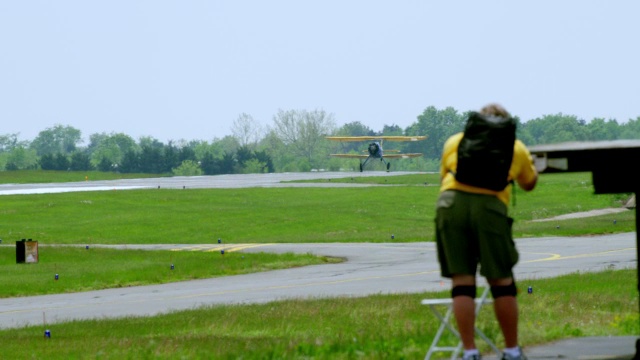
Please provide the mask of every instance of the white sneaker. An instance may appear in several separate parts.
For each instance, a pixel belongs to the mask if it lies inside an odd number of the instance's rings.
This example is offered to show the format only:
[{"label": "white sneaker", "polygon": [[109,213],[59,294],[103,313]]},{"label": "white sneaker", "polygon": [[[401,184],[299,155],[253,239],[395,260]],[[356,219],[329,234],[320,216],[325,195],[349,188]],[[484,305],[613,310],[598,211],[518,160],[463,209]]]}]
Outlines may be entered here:
[{"label": "white sneaker", "polygon": [[501,360],[527,360],[527,359],[524,355],[521,348],[519,346],[520,354],[517,356],[513,356],[506,353],[503,353]]},{"label": "white sneaker", "polygon": [[462,360],[481,360],[482,358],[480,354],[472,354],[474,355],[463,356]]}]

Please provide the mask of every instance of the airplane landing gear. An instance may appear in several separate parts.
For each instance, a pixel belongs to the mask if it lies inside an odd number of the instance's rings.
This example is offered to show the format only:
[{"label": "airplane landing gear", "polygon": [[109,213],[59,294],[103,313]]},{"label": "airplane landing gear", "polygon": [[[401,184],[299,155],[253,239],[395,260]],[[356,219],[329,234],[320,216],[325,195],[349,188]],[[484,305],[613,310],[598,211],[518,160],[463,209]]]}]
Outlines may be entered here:
[{"label": "airplane landing gear", "polygon": [[387,172],[391,171],[390,170],[390,163],[388,163],[386,164]]}]

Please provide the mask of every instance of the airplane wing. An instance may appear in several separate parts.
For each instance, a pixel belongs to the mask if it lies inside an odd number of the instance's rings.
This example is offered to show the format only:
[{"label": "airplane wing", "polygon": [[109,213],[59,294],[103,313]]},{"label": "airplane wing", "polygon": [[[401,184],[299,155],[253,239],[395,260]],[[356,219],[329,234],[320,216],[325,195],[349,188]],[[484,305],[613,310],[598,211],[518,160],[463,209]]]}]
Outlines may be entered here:
[{"label": "airplane wing", "polygon": [[[404,153],[400,154],[391,154],[385,155],[382,157],[390,159],[407,158],[419,157],[423,155],[422,153]],[[329,155],[333,157],[348,158],[354,158],[365,159],[369,157],[369,155],[349,154],[331,154]]]},{"label": "airplane wing", "polygon": [[386,141],[419,141],[424,140],[428,137],[426,136],[383,136],[379,138]]},{"label": "airplane wing", "polygon": [[428,136],[327,136],[326,139],[334,141],[352,142],[369,141],[377,140],[396,141],[416,141],[425,140]]},{"label": "airplane wing", "polygon": [[361,136],[330,136],[326,137],[326,139],[334,141],[349,142],[357,142],[374,140],[376,139],[375,137]]},{"label": "airplane wing", "polygon": [[333,157],[348,158],[358,158],[365,159],[369,157],[369,155],[348,154],[347,154],[331,154],[329,155]]},{"label": "airplane wing", "polygon": [[400,154],[394,154],[384,155],[383,157],[388,159],[407,158],[419,157],[423,155],[422,153],[402,153]]}]

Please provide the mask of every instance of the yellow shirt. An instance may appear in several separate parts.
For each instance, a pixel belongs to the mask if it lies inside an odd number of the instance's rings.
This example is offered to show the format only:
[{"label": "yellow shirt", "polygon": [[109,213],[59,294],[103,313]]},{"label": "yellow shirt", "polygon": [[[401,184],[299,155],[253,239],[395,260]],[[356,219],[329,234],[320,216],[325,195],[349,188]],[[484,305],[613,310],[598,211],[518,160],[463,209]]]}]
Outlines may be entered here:
[{"label": "yellow shirt", "polygon": [[[500,200],[508,206],[510,200],[512,184],[509,184],[503,191],[495,191],[488,189],[471,186],[458,182],[449,170],[455,172],[457,168],[457,156],[458,146],[463,136],[462,131],[452,136],[445,142],[440,169],[441,181],[440,191],[453,190],[458,190],[471,193],[493,195],[497,196]],[[514,146],[514,153],[512,163],[509,172],[509,180],[514,180],[520,184],[529,184],[535,181],[537,177],[537,173],[530,153],[526,147],[520,140],[516,140]]]}]

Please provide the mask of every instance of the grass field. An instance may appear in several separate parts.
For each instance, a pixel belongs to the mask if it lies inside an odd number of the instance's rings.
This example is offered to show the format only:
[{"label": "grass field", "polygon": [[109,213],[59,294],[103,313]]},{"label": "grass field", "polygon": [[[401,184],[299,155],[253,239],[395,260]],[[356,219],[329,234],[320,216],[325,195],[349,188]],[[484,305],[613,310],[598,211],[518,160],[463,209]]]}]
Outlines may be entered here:
[{"label": "grass field", "polygon": [[[43,338],[45,326],[34,326],[0,331],[1,357],[9,359],[423,359],[439,325],[426,307],[419,304],[422,298],[449,297],[448,290],[437,293],[378,295],[361,298],[338,298],[282,301],[264,304],[207,307],[158,316],[79,321],[49,324],[51,339]],[[569,337],[638,335],[638,294],[635,289],[636,275],[634,269],[594,273],[573,274],[553,279],[528,281],[534,290],[533,294],[520,293],[520,341],[525,347]],[[501,347],[502,340],[492,311],[487,306],[479,313],[478,326]],[[451,335],[445,335],[441,344],[456,345]],[[488,350],[482,342],[477,342],[483,352]],[[440,358],[448,358],[449,354],[442,353]]]},{"label": "grass field", "polygon": [[[197,244],[210,243],[220,238],[228,243],[331,242],[389,242],[392,234],[398,242],[433,241],[434,206],[438,193],[436,174],[368,178],[370,182],[393,181],[395,186],[356,188],[268,188],[224,189],[166,189],[78,192],[70,193],[2,196],[0,235],[3,240],[10,242],[26,238],[49,244],[135,244],[178,243]],[[634,211],[594,218],[563,221],[559,230],[556,222],[531,222],[535,220],[573,212],[612,207],[621,207],[626,194],[594,195],[589,174],[543,175],[538,188],[529,194],[518,190],[509,211],[515,219],[514,237],[599,234],[635,231]]]},{"label": "grass field", "polygon": [[[95,247],[86,248],[65,246],[39,247],[40,258],[38,264],[16,264],[15,246],[0,247],[0,298],[74,292],[143,285],[148,285],[242,274],[311,265],[340,262],[342,259],[304,254],[243,253],[231,252],[178,251],[121,250]],[[55,281],[55,274],[59,275],[60,281]]]},{"label": "grass field", "polygon": [[[205,253],[158,251],[142,260],[139,251],[97,249],[94,244],[213,243],[220,237],[227,243],[304,242],[399,242],[432,241],[434,206],[438,191],[435,174],[333,180],[394,185],[387,187],[355,188],[325,188],[137,190],[2,196],[0,234],[4,244],[0,248],[0,285],[2,297],[51,293],[37,283],[62,267],[73,273],[86,269],[92,276],[81,277],[69,288],[53,289],[62,292],[175,281],[339,260],[301,255],[246,254],[224,258]],[[173,313],[159,317],[73,322],[49,325],[53,338],[43,341],[43,327],[29,327],[0,331],[3,358],[100,359],[308,359],[421,359],[438,326],[419,301],[423,297],[448,297],[447,290],[441,293],[288,301],[258,305],[213,307]],[[593,274],[585,273],[529,282],[536,290],[533,295],[520,295],[522,309],[521,336],[524,346],[575,336],[639,334],[635,270],[619,270]],[[589,174],[542,175],[537,189],[529,194],[519,190],[509,212],[515,218],[514,233],[515,237],[574,236],[635,231],[635,211],[583,219],[543,222],[530,221],[573,212],[621,206],[630,194],[594,195]],[[23,238],[40,241],[43,261],[32,265],[16,264],[13,242]],[[492,313],[486,310],[479,324],[501,344]],[[52,172],[45,175],[46,182],[67,181],[74,174]],[[173,271],[157,272],[158,265],[167,270],[171,263],[181,264]],[[0,176],[0,182],[22,182],[14,176],[10,179]],[[100,173],[90,175],[99,180]],[[56,247],[63,244],[80,246]]]}]

